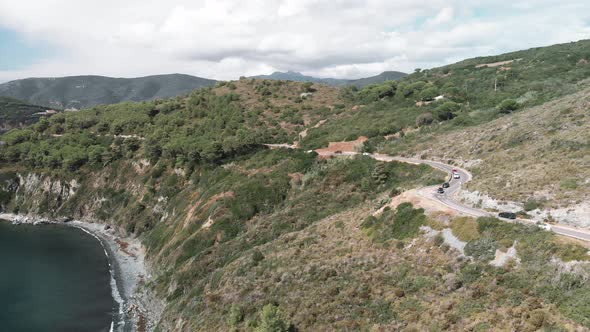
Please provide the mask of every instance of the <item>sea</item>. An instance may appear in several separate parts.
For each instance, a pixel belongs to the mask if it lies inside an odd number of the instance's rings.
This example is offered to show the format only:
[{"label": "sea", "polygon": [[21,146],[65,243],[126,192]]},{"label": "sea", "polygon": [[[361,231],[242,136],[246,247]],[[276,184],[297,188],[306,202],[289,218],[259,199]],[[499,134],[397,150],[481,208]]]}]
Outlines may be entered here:
[{"label": "sea", "polygon": [[118,307],[112,295],[109,262],[100,241],[78,228],[61,225],[15,225],[0,221],[0,331],[23,332],[109,332]]}]

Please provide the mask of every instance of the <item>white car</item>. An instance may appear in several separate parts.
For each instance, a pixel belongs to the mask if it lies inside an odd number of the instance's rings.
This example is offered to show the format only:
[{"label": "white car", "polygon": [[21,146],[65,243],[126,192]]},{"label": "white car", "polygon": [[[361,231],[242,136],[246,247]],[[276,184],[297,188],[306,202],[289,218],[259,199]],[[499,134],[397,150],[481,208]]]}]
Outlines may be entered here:
[{"label": "white car", "polygon": [[538,227],[547,231],[550,231],[551,230],[551,226],[545,223],[537,223],[537,225]]},{"label": "white car", "polygon": [[460,179],[460,175],[458,173],[454,173],[453,176],[454,179]]}]

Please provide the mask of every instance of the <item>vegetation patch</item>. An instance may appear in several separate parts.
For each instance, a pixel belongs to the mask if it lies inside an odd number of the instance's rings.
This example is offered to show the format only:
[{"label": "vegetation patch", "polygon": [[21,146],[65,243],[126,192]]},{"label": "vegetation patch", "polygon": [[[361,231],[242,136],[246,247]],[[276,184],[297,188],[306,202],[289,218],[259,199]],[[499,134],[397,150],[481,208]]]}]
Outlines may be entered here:
[{"label": "vegetation patch", "polygon": [[453,233],[456,237],[462,241],[467,242],[472,241],[478,239],[480,235],[478,229],[478,225],[477,221],[473,218],[469,217],[456,217],[451,220],[450,225]]},{"label": "vegetation patch", "polygon": [[401,203],[395,210],[387,209],[378,217],[370,216],[365,220],[361,226],[374,241],[383,243],[391,239],[396,239],[401,240],[414,237],[419,233],[419,229],[427,220],[423,209],[414,209],[412,203]]}]

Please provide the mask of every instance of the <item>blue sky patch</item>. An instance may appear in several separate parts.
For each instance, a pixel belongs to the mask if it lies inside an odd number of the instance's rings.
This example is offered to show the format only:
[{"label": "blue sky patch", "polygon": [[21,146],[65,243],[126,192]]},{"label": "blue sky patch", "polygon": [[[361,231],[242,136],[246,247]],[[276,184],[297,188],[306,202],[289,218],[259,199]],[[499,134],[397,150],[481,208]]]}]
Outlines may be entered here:
[{"label": "blue sky patch", "polygon": [[42,59],[48,58],[52,53],[50,47],[44,44],[35,45],[33,42],[27,42],[24,37],[11,30],[0,28],[0,70],[6,71],[19,69],[35,63]]}]

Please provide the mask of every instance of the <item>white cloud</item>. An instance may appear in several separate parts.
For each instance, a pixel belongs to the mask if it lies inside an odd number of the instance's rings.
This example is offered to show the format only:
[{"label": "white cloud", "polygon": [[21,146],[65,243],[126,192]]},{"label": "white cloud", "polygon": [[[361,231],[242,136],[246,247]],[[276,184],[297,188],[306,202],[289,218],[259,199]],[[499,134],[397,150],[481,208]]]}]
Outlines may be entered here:
[{"label": "white cloud", "polygon": [[113,76],[137,76],[161,73],[178,72],[221,79],[234,79],[241,75],[249,75],[278,70],[296,70],[315,75],[354,78],[376,74],[385,70],[411,71],[417,67],[425,68],[444,64],[457,59],[580,39],[590,37],[590,4],[587,0],[567,1],[546,0],[521,2],[481,0],[468,2],[456,0],[395,1],[385,0],[170,0],[166,1],[114,0],[93,1],[35,0],[0,0],[0,27],[15,30],[30,40],[48,43],[55,48],[55,55],[24,68],[0,73],[0,81],[31,76],[60,76],[82,74],[97,74]]},{"label": "white cloud", "polygon": [[435,26],[451,22],[454,16],[454,9],[451,7],[446,7],[442,9],[441,9],[437,15],[431,19],[427,20],[427,25],[432,26],[430,27]]}]

